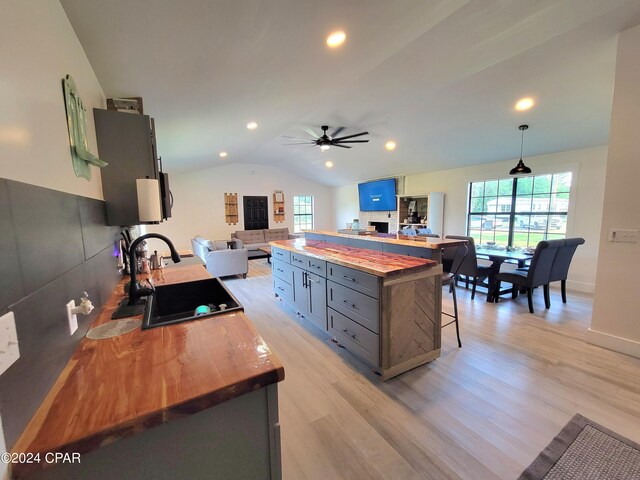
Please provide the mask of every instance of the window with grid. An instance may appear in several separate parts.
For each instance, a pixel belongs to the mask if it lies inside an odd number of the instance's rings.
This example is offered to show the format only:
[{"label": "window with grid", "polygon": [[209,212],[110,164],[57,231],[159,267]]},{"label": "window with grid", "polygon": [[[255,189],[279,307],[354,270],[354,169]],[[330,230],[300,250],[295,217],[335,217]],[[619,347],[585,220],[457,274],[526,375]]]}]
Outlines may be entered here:
[{"label": "window with grid", "polygon": [[293,209],[294,229],[294,233],[299,233],[305,230],[313,230],[313,196],[293,196]]},{"label": "window with grid", "polygon": [[565,238],[572,172],[554,174],[511,178],[470,183],[467,229],[467,235],[474,237],[476,244],[485,244],[494,241],[497,245],[518,247],[535,247],[539,241]]}]

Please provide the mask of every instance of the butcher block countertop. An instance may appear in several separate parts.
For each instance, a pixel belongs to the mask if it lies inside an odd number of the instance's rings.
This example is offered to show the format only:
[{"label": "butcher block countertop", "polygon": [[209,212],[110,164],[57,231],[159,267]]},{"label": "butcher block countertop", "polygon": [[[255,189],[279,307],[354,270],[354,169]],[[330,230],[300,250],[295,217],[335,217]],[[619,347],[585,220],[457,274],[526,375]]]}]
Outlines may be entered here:
[{"label": "butcher block countertop", "polygon": [[421,236],[409,236],[398,234],[393,237],[386,237],[374,235],[365,235],[345,234],[333,231],[308,230],[304,233],[309,233],[330,236],[370,241],[425,248],[433,250],[439,250],[443,248],[467,244],[466,240],[445,239]]},{"label": "butcher block countertop", "polygon": [[[187,416],[284,379],[284,368],[275,354],[271,351],[242,311],[225,314],[169,326],[133,331],[110,339],[94,340],[84,338],[14,447],[13,452],[45,453],[50,452],[74,452],[85,453],[149,428]],[[178,283],[211,277],[200,265],[178,266],[155,271],[151,275],[156,285]],[[93,326],[108,322],[120,299],[127,276],[118,286]],[[36,464],[12,464],[13,476],[19,477],[30,469],[43,466]]]},{"label": "butcher block countertop", "polygon": [[270,246],[306,255],[333,263],[351,268],[382,277],[410,273],[416,273],[437,265],[437,261],[389,253],[314,240],[299,238],[300,239],[271,241]]}]

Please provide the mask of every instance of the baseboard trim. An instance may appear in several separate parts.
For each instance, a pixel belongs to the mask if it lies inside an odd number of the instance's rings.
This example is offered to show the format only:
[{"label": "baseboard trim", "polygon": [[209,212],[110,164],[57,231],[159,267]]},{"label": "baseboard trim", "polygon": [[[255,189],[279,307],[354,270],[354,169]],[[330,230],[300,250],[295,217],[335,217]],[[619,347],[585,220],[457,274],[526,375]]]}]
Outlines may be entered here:
[{"label": "baseboard trim", "polygon": [[587,334],[587,341],[592,344],[596,345],[628,355],[640,358],[640,342],[597,331],[589,328]]},{"label": "baseboard trim", "polygon": [[[567,280],[567,290],[572,291],[591,294],[595,294],[595,284],[591,283],[573,281],[571,280]],[[554,282],[559,286],[561,284],[558,282]]]}]

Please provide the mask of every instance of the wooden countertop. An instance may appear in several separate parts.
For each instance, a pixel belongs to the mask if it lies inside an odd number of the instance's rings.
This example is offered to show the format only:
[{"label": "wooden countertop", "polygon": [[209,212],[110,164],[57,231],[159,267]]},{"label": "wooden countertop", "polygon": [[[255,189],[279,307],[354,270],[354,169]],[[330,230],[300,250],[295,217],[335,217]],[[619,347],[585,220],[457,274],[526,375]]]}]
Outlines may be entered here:
[{"label": "wooden countertop", "polygon": [[[51,452],[76,452],[85,453],[149,428],[181,418],[284,379],[284,369],[278,358],[269,348],[243,312],[233,312],[199,320],[145,330],[138,329],[114,338],[98,340],[84,338],[14,447],[12,452],[44,453]],[[155,285],[178,283],[211,277],[204,268],[197,265],[177,266],[152,272]],[[93,326],[108,322],[120,299],[127,276],[120,283]],[[45,461],[38,464],[12,464],[13,478],[19,478],[33,469],[43,468]]]},{"label": "wooden countertop", "polygon": [[340,265],[355,269],[381,277],[410,273],[416,273],[437,265],[437,261],[389,253],[314,240],[299,238],[300,239],[274,241],[269,244],[295,253],[299,253]]},{"label": "wooden countertop", "polygon": [[456,246],[466,244],[464,240],[443,239],[431,237],[417,236],[408,236],[397,234],[395,238],[386,237],[382,237],[374,235],[358,235],[346,234],[330,231],[308,230],[303,233],[312,233],[330,236],[346,238],[352,238],[360,240],[388,243],[408,246],[425,248],[433,250],[439,250],[443,248]]}]

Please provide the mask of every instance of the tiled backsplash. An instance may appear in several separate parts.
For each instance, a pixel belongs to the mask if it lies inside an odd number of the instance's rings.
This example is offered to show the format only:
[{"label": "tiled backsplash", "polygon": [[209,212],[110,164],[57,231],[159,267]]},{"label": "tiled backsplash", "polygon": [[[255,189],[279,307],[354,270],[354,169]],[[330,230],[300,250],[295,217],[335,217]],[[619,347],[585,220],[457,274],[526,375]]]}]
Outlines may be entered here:
[{"label": "tiled backsplash", "polygon": [[[113,255],[114,244],[119,236],[120,229],[106,226],[105,202],[0,178],[0,300],[0,315],[10,311],[14,311],[21,358],[0,377],[0,409],[8,449],[12,446],[40,404],[118,282],[117,260]],[[87,291],[95,309],[89,316],[78,315],[79,328],[73,335],[69,335],[65,304],[72,299],[79,301],[83,291]]]}]

